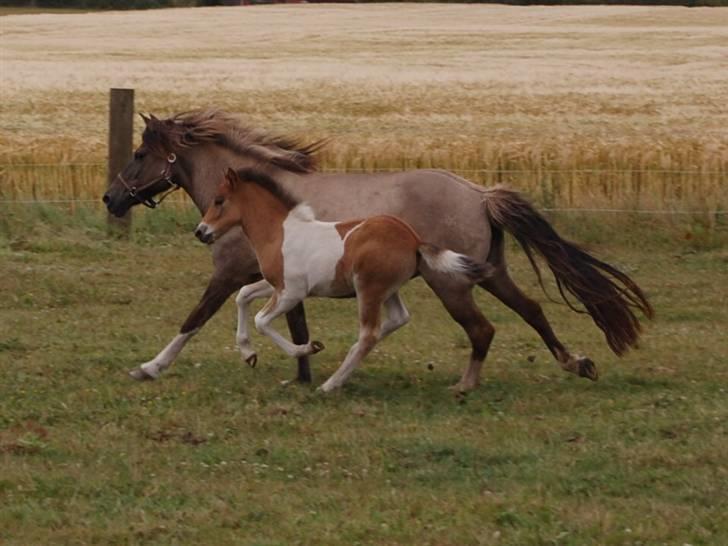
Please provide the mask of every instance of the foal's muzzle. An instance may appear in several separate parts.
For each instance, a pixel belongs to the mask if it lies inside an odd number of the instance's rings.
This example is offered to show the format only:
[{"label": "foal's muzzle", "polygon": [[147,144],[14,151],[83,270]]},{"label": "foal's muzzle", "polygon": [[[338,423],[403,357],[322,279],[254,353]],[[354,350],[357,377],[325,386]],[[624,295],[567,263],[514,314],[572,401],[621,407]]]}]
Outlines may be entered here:
[{"label": "foal's muzzle", "polygon": [[202,223],[197,226],[197,227],[194,233],[197,238],[202,242],[206,244],[210,244],[214,242],[214,232],[206,224]]}]

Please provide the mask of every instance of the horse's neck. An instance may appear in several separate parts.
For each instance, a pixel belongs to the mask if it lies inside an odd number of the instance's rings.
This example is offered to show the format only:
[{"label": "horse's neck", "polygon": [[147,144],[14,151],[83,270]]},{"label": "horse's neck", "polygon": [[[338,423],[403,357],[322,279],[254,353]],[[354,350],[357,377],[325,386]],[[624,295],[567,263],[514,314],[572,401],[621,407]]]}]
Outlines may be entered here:
[{"label": "horse's neck", "polygon": [[255,251],[259,256],[274,250],[282,245],[283,224],[286,220],[290,212],[282,202],[267,191],[254,184],[244,183],[240,189],[235,195],[235,204],[239,207],[242,227]]},{"label": "horse's neck", "polygon": [[188,148],[180,158],[185,167],[186,174],[184,188],[200,212],[204,214],[214,199],[217,189],[228,168],[238,169],[254,165],[254,161],[246,156],[214,143],[208,143]]}]

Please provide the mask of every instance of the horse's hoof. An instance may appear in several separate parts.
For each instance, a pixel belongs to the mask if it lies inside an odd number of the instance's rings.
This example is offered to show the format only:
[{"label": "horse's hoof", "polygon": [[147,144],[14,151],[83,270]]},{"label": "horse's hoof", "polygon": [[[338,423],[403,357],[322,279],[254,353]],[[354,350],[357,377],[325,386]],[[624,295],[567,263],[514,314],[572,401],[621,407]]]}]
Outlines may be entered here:
[{"label": "horse's hoof", "polygon": [[316,393],[324,395],[328,394],[336,388],[335,386],[331,386],[326,383],[323,384],[316,388]]},{"label": "horse's hoof", "polygon": [[477,384],[466,384],[461,381],[447,388],[451,391],[457,396],[464,395],[473,390],[479,385]]},{"label": "horse's hoof", "polygon": [[245,361],[251,368],[255,368],[257,363],[257,354],[253,353],[245,359]]},{"label": "horse's hoof", "polygon": [[143,368],[139,367],[134,369],[129,372],[129,375],[134,379],[138,381],[143,381],[154,380],[158,378],[154,376],[145,371]]},{"label": "horse's hoof", "polygon": [[311,354],[315,354],[323,350],[325,347],[323,343],[319,341],[312,341],[311,344],[312,351]]},{"label": "horse's hoof", "polygon": [[593,381],[598,381],[598,372],[595,364],[590,359],[585,357],[582,357],[577,360],[578,366],[578,375],[589,379]]}]

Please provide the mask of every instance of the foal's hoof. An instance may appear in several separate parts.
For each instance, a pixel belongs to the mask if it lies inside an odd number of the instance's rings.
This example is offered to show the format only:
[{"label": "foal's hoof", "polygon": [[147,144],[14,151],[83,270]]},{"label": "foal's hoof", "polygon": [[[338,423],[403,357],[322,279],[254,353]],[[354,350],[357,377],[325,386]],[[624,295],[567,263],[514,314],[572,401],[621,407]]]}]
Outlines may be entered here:
[{"label": "foal's hoof", "polygon": [[257,354],[253,353],[245,359],[245,361],[251,368],[255,368],[257,363]]},{"label": "foal's hoof", "polygon": [[150,374],[140,367],[130,370],[129,374],[132,378],[138,381],[154,380],[158,378]]},{"label": "foal's hoof", "polygon": [[577,360],[578,368],[578,375],[589,379],[593,381],[598,381],[598,372],[595,364],[590,359],[585,357],[582,357]]},{"label": "foal's hoof", "polygon": [[311,344],[311,348],[312,350],[310,354],[315,354],[323,350],[325,347],[323,343],[319,341],[312,341]]},{"label": "foal's hoof", "polygon": [[465,382],[461,380],[457,383],[447,388],[455,394],[455,396],[465,395],[479,386],[479,382]]}]

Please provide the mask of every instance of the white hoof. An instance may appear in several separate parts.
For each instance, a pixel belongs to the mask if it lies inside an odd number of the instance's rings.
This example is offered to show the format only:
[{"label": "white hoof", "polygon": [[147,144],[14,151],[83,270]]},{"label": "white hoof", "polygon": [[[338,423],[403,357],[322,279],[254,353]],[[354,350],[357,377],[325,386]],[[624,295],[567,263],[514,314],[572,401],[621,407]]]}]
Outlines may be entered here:
[{"label": "white hoof", "polygon": [[154,375],[146,371],[141,367],[133,369],[128,373],[134,379],[138,381],[154,380],[158,378],[158,374]]}]

